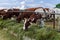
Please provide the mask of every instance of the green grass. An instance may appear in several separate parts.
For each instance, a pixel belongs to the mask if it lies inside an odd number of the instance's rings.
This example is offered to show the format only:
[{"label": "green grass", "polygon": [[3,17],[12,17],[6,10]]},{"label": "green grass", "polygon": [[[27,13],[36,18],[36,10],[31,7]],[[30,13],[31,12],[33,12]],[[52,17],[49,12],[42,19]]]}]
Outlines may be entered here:
[{"label": "green grass", "polygon": [[[22,30],[23,26],[23,22],[19,23],[15,23],[17,22],[14,20],[9,20],[11,19],[4,20],[0,19],[0,30],[3,30],[3,28],[7,28],[7,30],[1,31],[0,32],[4,32],[4,34],[6,38],[6,39],[10,40],[23,40],[23,36],[30,37],[28,38],[39,40],[60,40],[60,33],[56,32],[56,31],[49,27],[46,27],[46,26],[42,28],[41,28],[37,25],[34,24],[32,25],[31,26],[28,30],[29,31],[26,31]],[[16,34],[18,36],[13,35]],[[12,35],[11,33],[12,31]],[[3,34],[2,33],[2,35],[3,35]],[[9,38],[10,39],[8,39],[8,38]]]}]

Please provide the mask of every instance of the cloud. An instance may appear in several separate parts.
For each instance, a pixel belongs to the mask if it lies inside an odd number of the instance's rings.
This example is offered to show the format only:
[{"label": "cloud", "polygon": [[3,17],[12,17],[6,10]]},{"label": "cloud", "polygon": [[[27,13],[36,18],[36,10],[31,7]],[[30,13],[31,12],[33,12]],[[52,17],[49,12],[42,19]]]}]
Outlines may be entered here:
[{"label": "cloud", "polygon": [[[52,2],[52,4],[50,1],[48,2],[44,0],[1,0],[0,3],[0,7],[5,7],[9,8],[10,6],[10,8],[14,7],[18,7],[18,6],[23,9],[29,7],[49,7],[50,8],[55,6],[56,2],[55,1],[59,1],[60,2],[59,0],[56,0]],[[57,2],[57,3],[58,3],[59,2]]]},{"label": "cloud", "polygon": [[44,3],[44,1],[40,1],[39,3]]},{"label": "cloud", "polygon": [[20,6],[20,5],[18,1],[19,0],[0,0],[0,8],[11,8],[15,7]]},{"label": "cloud", "polygon": [[17,0],[11,1],[13,0],[8,1],[10,0],[1,0],[0,3],[0,8],[11,8],[15,7],[20,6],[20,5]]},{"label": "cloud", "polygon": [[44,5],[38,4],[29,4],[26,6],[33,7],[42,7]]},{"label": "cloud", "polygon": [[34,0],[25,0],[25,2],[34,2]]},{"label": "cloud", "polygon": [[50,3],[47,3],[43,1],[39,1],[41,2],[31,4],[27,4],[28,7],[44,7],[51,8],[56,6]]},{"label": "cloud", "polygon": [[11,5],[11,3],[0,3],[0,5]]},{"label": "cloud", "polygon": [[23,1],[21,2],[20,3],[20,9],[24,9],[25,7],[25,3],[27,2]]},{"label": "cloud", "polygon": [[46,7],[47,7],[51,8],[56,6],[50,3],[44,3],[45,8]]},{"label": "cloud", "polygon": [[[25,1],[21,1],[20,4],[20,9],[25,9],[28,5],[28,8],[31,4],[29,3],[34,3],[34,0],[23,0]],[[33,5],[32,4],[32,6],[33,6]]]},{"label": "cloud", "polygon": [[0,7],[0,9],[7,9],[5,8],[9,9],[6,7]]},{"label": "cloud", "polygon": [[25,4],[25,1],[23,1],[19,3],[24,4]]}]

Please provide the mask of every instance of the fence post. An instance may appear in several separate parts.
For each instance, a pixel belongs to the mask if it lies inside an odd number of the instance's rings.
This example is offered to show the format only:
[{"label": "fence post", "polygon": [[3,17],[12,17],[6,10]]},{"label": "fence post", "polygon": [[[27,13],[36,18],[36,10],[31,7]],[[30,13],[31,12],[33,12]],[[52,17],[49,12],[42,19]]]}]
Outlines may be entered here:
[{"label": "fence post", "polygon": [[53,29],[55,29],[55,14],[51,14],[53,15]]}]

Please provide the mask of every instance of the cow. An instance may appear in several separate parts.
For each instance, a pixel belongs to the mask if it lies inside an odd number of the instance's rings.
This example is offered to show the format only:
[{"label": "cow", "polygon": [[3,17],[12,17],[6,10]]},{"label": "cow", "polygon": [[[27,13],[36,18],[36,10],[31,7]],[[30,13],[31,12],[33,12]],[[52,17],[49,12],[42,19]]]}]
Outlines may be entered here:
[{"label": "cow", "polygon": [[0,17],[4,18],[3,17],[3,15],[7,14],[6,13],[6,10],[8,9],[1,9],[0,12]]},{"label": "cow", "polygon": [[38,13],[37,15],[36,12],[35,13],[31,15],[29,19],[25,19],[24,26],[23,25],[23,30],[27,31],[29,26],[32,24],[30,23],[36,23],[38,19],[39,20],[42,19],[42,15]]},{"label": "cow", "polygon": [[47,22],[47,20],[53,18],[52,13],[55,13],[55,11],[49,8],[45,8],[41,9],[43,8],[39,9],[41,8],[37,9],[36,8],[35,12],[39,12],[44,16],[46,17],[44,18]]},{"label": "cow", "polygon": [[[23,28],[24,30],[28,30],[28,26],[32,24],[30,23],[35,23],[39,20],[40,23],[41,21],[41,25],[39,26],[44,27],[44,19],[48,18],[51,12],[52,13],[55,11],[50,11],[50,9],[46,8],[39,8],[35,10],[33,14],[32,12],[32,15],[30,15],[29,19],[24,18],[26,19],[25,20]],[[27,16],[28,16],[28,15],[27,14]],[[47,16],[48,16],[48,17],[47,18]]]},{"label": "cow", "polygon": [[48,8],[44,8],[46,13],[46,20],[50,19],[54,18],[53,17],[52,13],[54,13],[56,12],[52,9]]},{"label": "cow", "polygon": [[36,8],[28,8],[26,9],[22,12],[20,14],[17,18],[18,19],[16,19],[18,23],[22,20],[24,20],[24,18],[30,19],[29,18],[33,13],[34,15],[34,11],[37,9],[41,8],[43,7],[38,7]]},{"label": "cow", "polygon": [[5,19],[9,18],[9,19],[14,16],[18,17],[17,16],[21,13],[20,12],[19,13],[20,9],[8,9],[6,13],[3,15],[3,19]]},{"label": "cow", "polygon": [[29,25],[30,25],[30,22],[35,23],[36,23],[37,20],[42,18],[42,13],[36,12],[35,11],[35,10],[40,9],[42,9],[44,12],[44,9],[40,7],[36,8],[29,8],[25,10],[18,16],[16,20],[19,22],[22,20],[24,20],[24,25],[23,29],[27,30]]}]

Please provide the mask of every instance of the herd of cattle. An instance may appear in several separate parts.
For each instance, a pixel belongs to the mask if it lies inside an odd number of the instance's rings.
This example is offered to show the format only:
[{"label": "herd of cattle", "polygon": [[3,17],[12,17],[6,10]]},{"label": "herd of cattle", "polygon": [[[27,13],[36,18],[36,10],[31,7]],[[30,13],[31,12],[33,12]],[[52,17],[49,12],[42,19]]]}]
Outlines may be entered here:
[{"label": "herd of cattle", "polygon": [[0,9],[0,16],[3,20],[10,19],[14,16],[16,17],[16,21],[19,22],[22,20],[24,20],[24,25],[23,29],[28,30],[28,26],[32,24],[30,23],[36,23],[37,21],[37,20],[41,19],[39,20],[43,19],[41,20],[46,19],[47,19],[51,17],[52,15],[49,13],[54,13],[54,11],[49,9],[50,8],[37,7],[35,8],[28,8],[23,10],[12,8],[14,9]]}]

